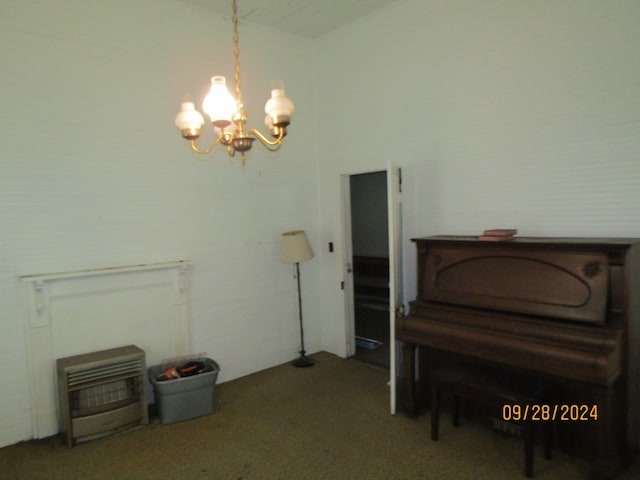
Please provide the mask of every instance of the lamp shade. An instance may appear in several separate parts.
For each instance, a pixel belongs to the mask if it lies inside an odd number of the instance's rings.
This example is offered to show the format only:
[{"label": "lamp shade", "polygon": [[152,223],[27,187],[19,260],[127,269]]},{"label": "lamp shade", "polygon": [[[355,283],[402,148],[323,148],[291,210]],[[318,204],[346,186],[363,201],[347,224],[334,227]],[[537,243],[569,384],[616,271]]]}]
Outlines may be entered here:
[{"label": "lamp shade", "polygon": [[190,99],[186,98],[181,102],[181,109],[176,117],[175,122],[176,126],[181,130],[199,130],[205,122],[202,116],[195,108],[194,104]]},{"label": "lamp shade", "polygon": [[294,110],[294,106],[293,103],[285,94],[283,82],[277,81],[271,92],[271,98],[265,103],[265,113],[266,113],[270,123],[277,126],[288,126],[290,122],[290,118]]},{"label": "lamp shade", "polygon": [[281,236],[281,245],[280,258],[283,263],[299,263],[310,259],[314,257],[313,251],[304,230],[300,230],[284,232]]},{"label": "lamp shade", "polygon": [[211,78],[211,88],[209,93],[205,98],[203,104],[203,109],[210,118],[213,125],[220,128],[224,128],[232,123],[232,115],[236,112],[237,106],[236,101],[227,89],[225,76],[215,76]]}]

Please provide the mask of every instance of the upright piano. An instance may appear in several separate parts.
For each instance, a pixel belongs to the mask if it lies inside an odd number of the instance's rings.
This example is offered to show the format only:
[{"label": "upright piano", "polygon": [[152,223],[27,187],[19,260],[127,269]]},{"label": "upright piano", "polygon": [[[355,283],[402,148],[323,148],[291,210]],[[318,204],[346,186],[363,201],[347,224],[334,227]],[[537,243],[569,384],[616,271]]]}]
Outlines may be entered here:
[{"label": "upright piano", "polygon": [[418,390],[428,395],[429,371],[441,363],[478,363],[549,381],[554,387],[553,403],[577,409],[586,404],[597,416],[581,419],[569,412],[564,421],[556,419],[556,441],[570,451],[591,460],[590,477],[597,479],[611,479],[631,461],[638,447],[640,430],[640,239],[516,237],[512,240],[488,242],[465,236],[437,236],[413,239],[417,248],[417,298],[411,302],[408,315],[397,321],[396,338],[402,342],[404,377],[403,405],[408,414],[415,415],[418,409]]}]

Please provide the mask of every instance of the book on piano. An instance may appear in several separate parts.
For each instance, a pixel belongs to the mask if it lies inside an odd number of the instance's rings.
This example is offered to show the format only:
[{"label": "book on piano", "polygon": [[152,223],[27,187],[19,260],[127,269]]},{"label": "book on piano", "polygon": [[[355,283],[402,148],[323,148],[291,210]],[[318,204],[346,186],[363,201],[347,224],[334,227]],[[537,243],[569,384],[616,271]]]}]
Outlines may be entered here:
[{"label": "book on piano", "polygon": [[493,241],[495,242],[512,240],[517,233],[517,229],[488,229],[484,230],[482,234],[477,237],[481,241]]}]

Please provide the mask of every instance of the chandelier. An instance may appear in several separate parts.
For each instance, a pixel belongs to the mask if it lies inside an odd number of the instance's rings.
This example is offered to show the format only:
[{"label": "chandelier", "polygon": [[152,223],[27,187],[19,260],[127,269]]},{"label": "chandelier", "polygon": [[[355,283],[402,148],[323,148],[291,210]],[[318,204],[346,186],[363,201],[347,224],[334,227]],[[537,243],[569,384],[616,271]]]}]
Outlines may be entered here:
[{"label": "chandelier", "polygon": [[192,150],[200,154],[208,154],[219,144],[223,145],[231,157],[240,151],[243,165],[245,164],[245,152],[251,149],[254,140],[258,139],[265,147],[272,151],[278,150],[282,143],[294,109],[292,101],[285,95],[283,82],[277,81],[272,85],[271,98],[265,103],[265,123],[270,132],[271,139],[255,128],[245,129],[247,118],[242,96],[240,80],[239,39],[238,26],[237,2],[233,0],[233,34],[235,69],[234,75],[236,98],[229,94],[224,76],[215,76],[211,78],[211,88],[203,103],[203,109],[211,121],[214,133],[217,137],[206,149],[200,149],[196,144],[204,122],[203,114],[196,110],[191,97],[187,95],[181,103],[181,108],[174,122],[181,132],[183,138],[190,142]]}]

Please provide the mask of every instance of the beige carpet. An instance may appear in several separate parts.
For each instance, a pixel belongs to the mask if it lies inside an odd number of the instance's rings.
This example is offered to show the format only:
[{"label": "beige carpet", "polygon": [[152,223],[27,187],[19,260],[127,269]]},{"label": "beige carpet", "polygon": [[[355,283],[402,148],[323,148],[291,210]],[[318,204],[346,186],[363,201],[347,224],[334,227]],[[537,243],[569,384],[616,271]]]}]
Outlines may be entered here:
[{"label": "beige carpet", "polygon": [[[402,413],[389,415],[387,371],[353,360],[345,360],[326,353],[315,354],[316,366],[306,369],[297,369],[287,364],[216,386],[216,412],[205,417],[169,425],[156,422],[119,435],[104,438],[68,449],[56,438],[27,442],[0,449],[0,479],[27,479],[151,479],[290,480],[391,479],[395,480],[438,479],[523,479],[523,448],[520,440],[498,434],[480,424],[466,423],[454,430],[446,414],[442,420],[441,441],[433,442],[429,439],[428,412],[417,419],[409,419]],[[551,461],[545,461],[538,447],[535,460],[535,479],[587,479],[588,464],[556,451]],[[640,478],[640,469],[637,463],[620,478],[627,480]]]}]

